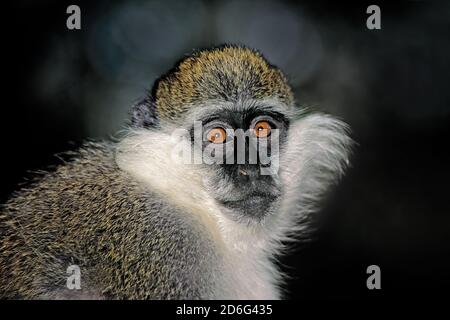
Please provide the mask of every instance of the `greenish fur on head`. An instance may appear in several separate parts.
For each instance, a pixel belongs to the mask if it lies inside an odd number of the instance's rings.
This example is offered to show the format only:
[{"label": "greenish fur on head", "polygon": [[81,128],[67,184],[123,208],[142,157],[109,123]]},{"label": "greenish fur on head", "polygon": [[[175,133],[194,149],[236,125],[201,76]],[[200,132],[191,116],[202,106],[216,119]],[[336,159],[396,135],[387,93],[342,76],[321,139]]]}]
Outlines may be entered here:
[{"label": "greenish fur on head", "polygon": [[293,93],[285,77],[279,69],[273,66],[258,52],[248,48],[236,46],[223,46],[216,48],[199,51],[183,59],[168,73],[155,82],[152,94],[153,103],[156,109],[159,118],[163,120],[172,120],[180,117],[194,105],[198,105],[208,100],[225,101],[233,102],[245,99],[277,98],[287,105],[292,105],[294,101]]}]

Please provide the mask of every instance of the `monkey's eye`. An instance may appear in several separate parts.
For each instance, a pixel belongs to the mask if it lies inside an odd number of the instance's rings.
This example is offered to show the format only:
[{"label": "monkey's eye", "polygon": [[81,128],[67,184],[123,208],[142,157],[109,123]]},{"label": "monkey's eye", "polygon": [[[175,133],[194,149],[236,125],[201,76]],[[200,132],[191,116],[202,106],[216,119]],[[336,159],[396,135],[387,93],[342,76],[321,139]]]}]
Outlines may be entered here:
[{"label": "monkey's eye", "polygon": [[208,131],[206,137],[208,141],[214,143],[218,144],[222,143],[226,140],[226,136],[227,136],[226,132],[223,128],[217,127],[218,128],[214,128]]},{"label": "monkey's eye", "polygon": [[264,138],[269,136],[271,132],[271,126],[269,122],[264,120],[263,120],[256,123],[253,130],[254,130],[255,135],[259,138]]}]

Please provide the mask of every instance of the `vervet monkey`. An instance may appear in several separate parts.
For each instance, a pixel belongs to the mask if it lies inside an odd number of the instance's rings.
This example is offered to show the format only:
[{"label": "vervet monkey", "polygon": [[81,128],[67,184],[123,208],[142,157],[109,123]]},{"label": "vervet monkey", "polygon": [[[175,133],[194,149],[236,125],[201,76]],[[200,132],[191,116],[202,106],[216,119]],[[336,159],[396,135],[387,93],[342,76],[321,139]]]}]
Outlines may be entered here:
[{"label": "vervet monkey", "polygon": [[[151,94],[133,108],[132,120],[127,133],[117,142],[86,143],[71,159],[13,195],[1,209],[0,220],[0,297],[28,299],[279,299],[283,297],[282,278],[274,259],[283,252],[286,242],[307,231],[309,218],[329,186],[338,180],[347,166],[351,141],[344,123],[327,115],[302,112],[302,108],[296,106],[292,90],[281,71],[268,63],[259,52],[240,46],[224,46],[196,52],[186,57],[171,71],[156,81]],[[219,147],[207,156],[233,160],[223,163],[190,163],[180,160],[173,151],[181,145],[187,146],[193,156],[205,161],[204,153],[210,146]],[[271,163],[261,163],[260,153],[252,163],[248,156],[232,154],[240,144],[244,151],[261,150],[259,143],[264,141]],[[67,267],[77,264],[81,273],[81,289],[67,288]],[[185,135],[173,135],[177,129],[184,129]],[[245,133],[241,142],[237,141],[239,131]],[[200,133],[193,126],[201,122]]]}]

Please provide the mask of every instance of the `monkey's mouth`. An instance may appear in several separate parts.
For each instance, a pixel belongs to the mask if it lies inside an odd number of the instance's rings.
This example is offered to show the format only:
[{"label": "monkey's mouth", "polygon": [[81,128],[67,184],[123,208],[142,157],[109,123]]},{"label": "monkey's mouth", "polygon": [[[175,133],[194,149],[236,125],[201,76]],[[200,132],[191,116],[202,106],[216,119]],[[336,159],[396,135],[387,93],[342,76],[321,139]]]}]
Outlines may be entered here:
[{"label": "monkey's mouth", "polygon": [[249,213],[253,212],[253,214],[258,215],[263,212],[266,212],[270,207],[278,198],[278,196],[270,194],[254,193],[249,195],[242,199],[234,200],[221,201],[221,204],[225,207],[234,210],[239,210],[244,212]]}]

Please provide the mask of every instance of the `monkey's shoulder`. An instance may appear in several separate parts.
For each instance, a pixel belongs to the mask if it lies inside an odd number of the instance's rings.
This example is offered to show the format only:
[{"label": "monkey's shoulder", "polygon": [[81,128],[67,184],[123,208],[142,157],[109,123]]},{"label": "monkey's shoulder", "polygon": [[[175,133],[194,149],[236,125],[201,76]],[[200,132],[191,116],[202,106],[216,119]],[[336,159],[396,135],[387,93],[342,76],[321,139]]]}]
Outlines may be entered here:
[{"label": "monkey's shoulder", "polygon": [[59,166],[54,170],[42,175],[27,186],[14,193],[10,200],[3,206],[2,212],[18,217],[24,217],[24,222],[40,218],[50,220],[54,218],[58,222],[66,217],[65,226],[70,227],[71,222],[75,223],[84,221],[95,222],[95,225],[101,225],[103,220],[114,220],[114,224],[118,225],[120,221],[125,221],[129,224],[138,220],[153,221],[160,224],[168,220],[175,221],[184,215],[181,209],[174,205],[163,196],[136,180],[117,166],[115,159],[115,144],[107,142],[101,143],[90,143],[71,154],[72,159]]},{"label": "monkey's shoulder", "polygon": [[[114,155],[114,144],[104,143],[91,143],[74,153],[74,159],[62,165],[42,177],[31,185],[17,192],[0,212],[0,245],[6,248],[0,256],[0,264],[5,270],[0,278],[5,283],[12,273],[11,261],[15,264],[17,278],[13,282],[26,282],[30,291],[20,294],[33,295],[40,291],[42,287],[58,289],[61,277],[68,265],[75,263],[84,270],[84,278],[96,279],[87,287],[106,292],[110,297],[123,298],[197,298],[208,294],[209,286],[203,287],[204,283],[214,281],[210,271],[215,263],[214,250],[208,231],[197,220],[164,198],[133,179],[116,165]],[[33,264],[33,274],[28,276],[26,272]],[[127,274],[126,283],[118,281],[124,276],[120,273]],[[134,289],[127,286],[134,283]],[[45,257],[38,260],[32,257]]]},{"label": "monkey's shoulder", "polygon": [[3,207],[9,210],[23,212],[28,208],[33,209],[62,205],[62,207],[69,205],[69,201],[78,198],[77,200],[96,198],[99,200],[107,194],[109,190],[113,190],[120,186],[123,188],[124,176],[120,174],[117,167],[114,162],[114,149],[113,144],[105,142],[103,143],[88,143],[76,151],[72,152],[67,152],[64,157],[69,159],[47,172],[40,172],[33,177],[17,191],[13,193],[10,199]]}]

